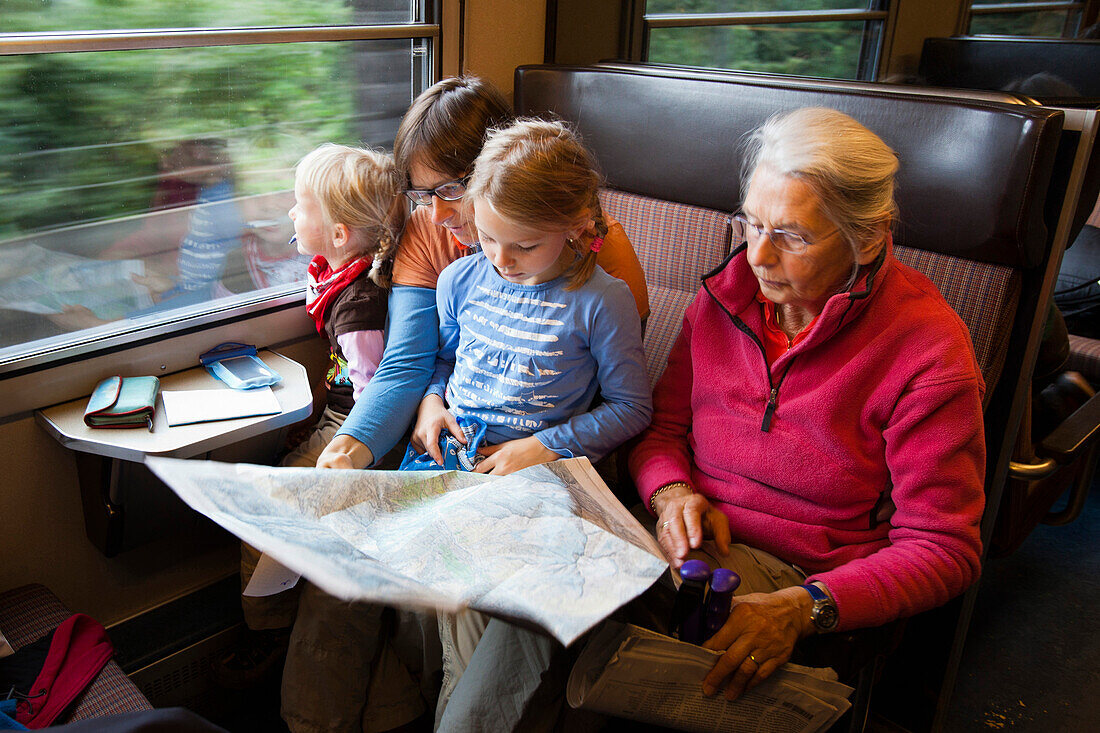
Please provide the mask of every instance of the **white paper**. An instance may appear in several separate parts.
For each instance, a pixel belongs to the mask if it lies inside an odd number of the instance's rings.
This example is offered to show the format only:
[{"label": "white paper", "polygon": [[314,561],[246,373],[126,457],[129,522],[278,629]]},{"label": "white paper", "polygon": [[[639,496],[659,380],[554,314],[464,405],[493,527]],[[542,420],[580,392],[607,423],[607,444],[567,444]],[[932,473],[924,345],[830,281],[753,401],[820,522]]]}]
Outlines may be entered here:
[{"label": "white paper", "polygon": [[301,575],[289,569],[266,554],[262,554],[242,595],[250,597],[260,597],[273,595],[294,588]]},{"label": "white paper", "polygon": [[0,634],[0,658],[4,657],[9,656],[15,652],[1,632]]},{"label": "white paper", "polygon": [[270,386],[246,391],[227,389],[201,390],[162,390],[161,394],[167,423],[170,427],[197,423],[276,414],[281,413],[281,408]]}]

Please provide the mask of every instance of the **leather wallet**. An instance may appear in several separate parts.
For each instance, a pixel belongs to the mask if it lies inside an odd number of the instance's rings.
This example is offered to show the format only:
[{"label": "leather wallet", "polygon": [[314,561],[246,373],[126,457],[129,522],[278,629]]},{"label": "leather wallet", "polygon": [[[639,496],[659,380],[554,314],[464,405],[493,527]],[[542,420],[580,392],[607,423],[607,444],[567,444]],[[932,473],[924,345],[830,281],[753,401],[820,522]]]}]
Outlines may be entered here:
[{"label": "leather wallet", "polygon": [[157,396],[160,386],[159,378],[152,376],[128,377],[114,376],[103,380],[97,385],[89,399],[84,415],[84,423],[90,427],[102,427],[123,428],[146,427],[151,431]]}]

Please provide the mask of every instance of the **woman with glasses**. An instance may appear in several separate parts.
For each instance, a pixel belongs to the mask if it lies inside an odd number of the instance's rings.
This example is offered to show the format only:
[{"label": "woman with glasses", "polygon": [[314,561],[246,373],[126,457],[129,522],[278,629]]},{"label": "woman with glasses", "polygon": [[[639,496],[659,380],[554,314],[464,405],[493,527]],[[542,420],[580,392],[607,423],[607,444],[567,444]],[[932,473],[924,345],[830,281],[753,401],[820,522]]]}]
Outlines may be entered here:
[{"label": "woman with glasses", "polygon": [[[394,160],[409,184],[405,194],[415,206],[403,233],[393,265],[386,346],[381,363],[339,431],[317,460],[318,468],[365,468],[382,459],[401,439],[412,422],[434,371],[440,335],[435,293],[438,274],[456,259],[479,251],[472,210],[462,202],[473,167],[490,128],[508,126],[513,117],[503,96],[488,84],[474,77],[448,78],[423,91],[403,117],[395,139]],[[434,618],[366,603],[347,603],[305,583],[300,594],[298,618],[292,631],[282,685],[281,713],[292,731],[345,730],[387,730],[407,724],[429,711],[435,700],[434,677],[442,658]],[[629,286],[640,317],[648,317],[648,298],[643,271],[621,225],[609,217],[591,223],[593,235],[604,237],[596,263]],[[531,641],[542,650],[542,636]],[[477,628],[467,634],[476,638]]]},{"label": "woman with glasses", "polygon": [[735,570],[743,578],[728,621],[704,646],[725,652],[703,682],[706,695],[723,687],[730,698],[758,684],[790,658],[796,641],[815,633],[875,626],[937,606],[963,591],[978,575],[985,461],[981,399],[984,387],[966,327],[926,277],[897,261],[891,252],[896,156],[878,137],[845,114],[825,109],[802,109],[773,118],[748,137],[742,213],[734,218],[745,240],[720,268],[705,277],[654,393],[654,419],[629,458],[642,501],[656,518],[655,534],[676,568],[691,556]]}]

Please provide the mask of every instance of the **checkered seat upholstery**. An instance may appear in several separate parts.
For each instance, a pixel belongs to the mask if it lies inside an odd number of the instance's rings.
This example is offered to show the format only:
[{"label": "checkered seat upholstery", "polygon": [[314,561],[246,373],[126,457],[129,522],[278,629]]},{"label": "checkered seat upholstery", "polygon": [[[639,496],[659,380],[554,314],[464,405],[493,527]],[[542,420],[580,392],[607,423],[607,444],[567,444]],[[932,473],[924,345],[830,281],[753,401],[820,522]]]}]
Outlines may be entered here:
[{"label": "checkered seat upholstery", "polygon": [[673,344],[680,331],[683,315],[700,286],[700,277],[721,263],[728,253],[730,245],[728,215],[720,211],[606,189],[601,194],[601,202],[607,212],[621,223],[635,249],[645,273],[651,309],[644,338],[647,372],[651,385],[655,385],[664,370]]}]

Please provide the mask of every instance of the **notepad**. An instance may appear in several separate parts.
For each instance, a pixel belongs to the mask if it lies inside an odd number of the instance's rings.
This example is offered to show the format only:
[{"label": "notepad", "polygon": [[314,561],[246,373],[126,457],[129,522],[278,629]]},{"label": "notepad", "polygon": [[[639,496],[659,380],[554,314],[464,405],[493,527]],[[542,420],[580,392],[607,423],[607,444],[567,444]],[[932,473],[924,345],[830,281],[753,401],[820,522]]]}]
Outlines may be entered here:
[{"label": "notepad", "polygon": [[282,411],[277,399],[270,387],[244,391],[226,389],[204,390],[162,390],[161,395],[164,407],[166,420],[169,427],[207,422],[277,414]]}]

